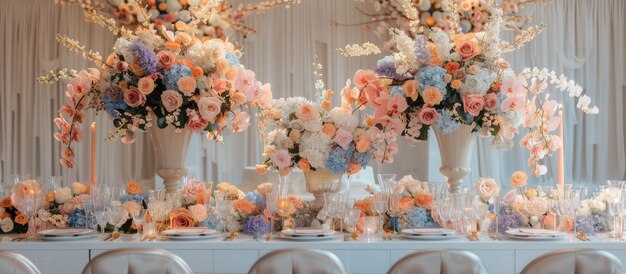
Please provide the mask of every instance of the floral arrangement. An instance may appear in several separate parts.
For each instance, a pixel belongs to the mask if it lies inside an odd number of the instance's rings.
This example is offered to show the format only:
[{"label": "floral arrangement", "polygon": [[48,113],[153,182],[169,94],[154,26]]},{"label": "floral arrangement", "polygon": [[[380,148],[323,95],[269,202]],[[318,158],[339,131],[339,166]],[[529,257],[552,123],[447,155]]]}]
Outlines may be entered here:
[{"label": "floral arrangement", "polygon": [[[575,82],[546,69],[525,69],[517,75],[501,57],[502,53],[516,49],[532,39],[541,30],[535,30],[515,39],[513,44],[501,41],[502,10],[494,5],[489,5],[490,15],[483,32],[460,34],[457,27],[447,32],[439,28],[423,29],[411,28],[411,35],[393,27],[390,32],[396,44],[397,51],[379,60],[375,70],[358,70],[353,80],[361,88],[363,101],[374,110],[374,124],[384,132],[398,133],[413,141],[427,140],[430,127],[445,133],[453,132],[460,125],[469,125],[482,136],[495,136],[494,145],[499,148],[512,148],[512,139],[524,128],[526,132],[519,144],[532,152],[528,162],[534,175],[542,175],[548,172],[542,161],[562,146],[562,140],[553,133],[561,122],[557,112],[561,107],[558,102],[549,98],[549,84],[561,91],[567,91],[570,97],[578,97],[577,108],[589,114],[598,113],[598,108],[590,105],[590,99]],[[346,56],[364,55],[364,50],[351,47],[338,50]],[[411,22],[416,23],[418,11],[410,5],[405,5],[406,12],[414,15]],[[366,52],[373,52],[370,44]]]},{"label": "floral arrangement", "polygon": [[170,0],[149,0],[145,6],[140,0],[120,0],[103,2],[87,0],[54,0],[58,4],[77,4],[87,11],[96,11],[106,15],[120,25],[130,29],[135,29],[147,22],[151,22],[158,26],[162,25],[171,30],[183,30],[187,27],[187,23],[193,19],[193,11],[205,5],[217,5],[214,13],[201,24],[197,33],[199,37],[226,39],[228,35],[235,31],[241,32],[245,36],[255,33],[255,29],[245,24],[244,19],[254,14],[260,14],[283,5],[287,9],[293,4],[298,4],[300,0],[263,1],[255,4],[240,4],[235,7],[226,0],[221,1],[207,0],[192,0],[188,1]]},{"label": "floral arrangement", "polygon": [[327,169],[337,174],[353,174],[365,167],[372,158],[382,160],[383,156],[387,156],[387,163],[394,152],[385,153],[388,151],[378,149],[376,133],[375,129],[365,124],[360,123],[353,113],[352,105],[356,102],[355,94],[349,82],[342,92],[342,106],[331,109],[330,102],[335,92],[328,90],[322,96],[326,99],[320,104],[316,104],[304,98],[299,97],[273,100],[269,108],[260,112],[260,127],[264,141],[263,164],[258,167],[258,171],[264,172],[271,168],[276,168],[282,174],[289,173],[293,167],[297,167],[304,171],[323,169]]},{"label": "floral arrangement", "polygon": [[[411,26],[430,28],[450,29],[454,17],[458,18],[458,25],[462,33],[477,32],[484,31],[491,13],[488,0],[434,1],[410,1],[368,0],[362,1],[373,7],[374,12],[367,12],[357,7],[357,11],[372,19],[365,22],[353,24],[345,24],[334,21],[333,24],[337,26],[363,26],[366,31],[372,31],[380,38],[386,37],[387,30],[391,28],[397,28],[409,33]],[[532,17],[519,15],[521,10],[530,5],[548,1],[540,0],[503,0],[498,5],[503,11],[503,23],[506,29],[515,30],[519,33],[523,32],[524,25],[531,22]],[[385,42],[384,47],[390,49],[396,47],[396,42],[391,38]],[[419,13],[418,17],[403,7],[408,4],[412,6]]]},{"label": "floral arrangement", "polygon": [[588,235],[592,235],[596,233],[610,231],[613,229],[613,218],[607,211],[607,202],[609,197],[607,193],[603,193],[593,198],[587,199],[581,201],[575,213],[576,215],[575,224],[577,231],[583,231]]},{"label": "floral arrangement", "polygon": [[83,57],[95,63],[99,67],[79,72],[64,70],[37,78],[41,83],[52,83],[62,78],[72,78],[65,91],[68,101],[59,111],[59,116],[54,120],[60,131],[53,136],[66,146],[62,151],[61,164],[69,168],[73,166],[74,152],[71,147],[72,142],[80,141],[82,137],[79,124],[83,122],[84,111],[91,108],[98,112],[105,112],[111,117],[116,128],[109,136],[108,140],[112,140],[119,136],[123,143],[133,143],[136,130],[144,131],[153,126],[161,128],[172,126],[179,130],[189,130],[195,132],[207,132],[207,138],[220,141],[227,132],[239,132],[248,129],[250,116],[245,111],[247,106],[268,106],[272,97],[269,84],[262,84],[256,80],[254,72],[246,69],[239,62],[240,53],[232,43],[218,39],[200,40],[193,35],[198,31],[197,25],[204,20],[215,6],[205,5],[192,15],[193,20],[183,29],[172,32],[163,27],[149,24],[134,31],[119,28],[107,21],[98,21],[120,35],[113,47],[113,52],[105,59],[95,52],[86,50],[76,41],[58,34],[56,39],[71,50],[81,53]]}]

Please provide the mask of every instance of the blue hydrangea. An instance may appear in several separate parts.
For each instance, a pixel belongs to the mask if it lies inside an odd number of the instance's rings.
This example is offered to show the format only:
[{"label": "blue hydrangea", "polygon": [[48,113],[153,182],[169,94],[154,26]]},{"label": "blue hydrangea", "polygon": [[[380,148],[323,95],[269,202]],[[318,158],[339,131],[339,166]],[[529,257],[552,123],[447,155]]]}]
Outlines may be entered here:
[{"label": "blue hydrangea", "polygon": [[265,197],[261,196],[258,192],[259,191],[254,190],[254,191],[249,192],[245,195],[245,199],[251,202],[257,206],[260,210],[261,209],[265,207],[266,200],[265,202]]},{"label": "blue hydrangea", "polygon": [[516,213],[508,213],[504,212],[506,213],[498,214],[496,218],[497,222],[492,221],[490,227],[490,231],[495,231],[496,227],[496,222],[497,224],[497,228],[500,233],[512,228],[517,228],[521,227],[523,222],[523,218],[518,214]]},{"label": "blue hydrangea", "polygon": [[395,60],[393,56],[385,56],[385,57],[377,61],[377,65],[375,69],[376,74],[380,76],[388,77],[393,78],[400,78],[400,76],[397,72],[395,65]]},{"label": "blue hydrangea", "polygon": [[328,159],[326,161],[326,167],[330,170],[335,173],[340,174],[344,173],[348,168],[349,161],[351,158],[351,151],[348,149],[344,149],[339,146],[335,146],[330,152]]},{"label": "blue hydrangea", "polygon": [[140,68],[147,74],[156,73],[158,68],[157,66],[158,62],[155,53],[149,48],[140,42],[135,42],[130,46],[130,50],[135,58]]},{"label": "blue hydrangea", "polygon": [[439,129],[445,133],[449,133],[453,131],[461,124],[452,114],[448,109],[442,109],[438,111],[439,117],[439,119],[436,125]]},{"label": "blue hydrangea", "polygon": [[270,225],[268,221],[262,216],[260,215],[256,215],[258,216],[253,216],[246,219],[243,224],[242,229],[243,232],[248,234],[257,235],[265,234],[270,232]]},{"label": "blue hydrangea", "polygon": [[112,86],[107,88],[104,93],[102,99],[103,104],[105,109],[108,114],[114,118],[119,118],[115,110],[123,111],[127,109],[128,107],[123,100],[123,91],[120,87],[116,86]]},{"label": "blue hydrangea", "polygon": [[139,204],[139,205],[143,205],[143,201],[148,199],[142,195],[122,195],[119,200],[120,200],[121,203],[124,203],[128,201],[133,201]]},{"label": "blue hydrangea", "polygon": [[432,86],[437,88],[443,93],[441,94],[445,96],[447,92],[445,88],[446,88],[446,84],[444,80],[444,75],[446,74],[446,70],[440,67],[425,66],[420,68],[416,79],[419,83],[420,87],[420,91],[424,91],[425,87]]},{"label": "blue hydrangea", "polygon": [[593,220],[594,224],[594,231],[598,232],[602,232],[611,231],[613,226],[613,219],[611,215],[610,215],[606,212],[594,212],[592,215]]},{"label": "blue hydrangea", "polygon": [[407,219],[408,223],[408,227],[413,228],[433,228],[438,227],[434,220],[428,212],[428,211],[423,208],[419,207],[411,207],[405,212]]},{"label": "blue hydrangea", "polygon": [[402,87],[398,86],[393,86],[391,91],[390,96],[392,96],[392,97],[396,95],[397,94],[403,95],[404,93],[404,89],[403,91]]},{"label": "blue hydrangea", "polygon": [[359,165],[364,169],[372,158],[372,156],[371,152],[367,151],[363,153],[360,153],[355,150],[352,147],[353,152],[353,156],[352,157],[357,163]]},{"label": "blue hydrangea", "polygon": [[164,83],[167,89],[170,90],[178,90],[177,87],[177,83],[178,81],[181,77],[190,76],[192,75],[190,70],[188,67],[175,64],[177,65],[172,66],[169,70],[165,71],[163,75],[164,77]]},{"label": "blue hydrangea", "polygon": [[81,209],[75,209],[73,210],[72,210],[68,217],[67,223],[69,227],[85,227],[86,223],[85,221],[86,221],[85,211]]},{"label": "blue hydrangea", "polygon": [[432,56],[429,48],[427,40],[423,35],[418,35],[415,40],[414,51],[417,61],[424,65],[425,65],[429,64],[432,58]]},{"label": "blue hydrangea", "polygon": [[238,58],[231,52],[226,52],[225,57],[227,60],[230,66],[234,66],[238,67],[240,66],[240,62],[239,58]]}]

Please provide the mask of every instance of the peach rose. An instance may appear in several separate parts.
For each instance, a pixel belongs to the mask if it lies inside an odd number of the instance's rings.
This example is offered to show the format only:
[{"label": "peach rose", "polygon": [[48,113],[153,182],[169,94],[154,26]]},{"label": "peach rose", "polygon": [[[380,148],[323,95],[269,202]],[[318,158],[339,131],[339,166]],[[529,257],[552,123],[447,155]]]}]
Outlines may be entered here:
[{"label": "peach rose", "polygon": [[5,218],[9,217],[8,213],[4,211],[0,211],[0,220],[4,219]]},{"label": "peach rose", "polygon": [[430,86],[428,87],[427,87],[423,90],[422,95],[424,102],[428,105],[433,106],[438,104],[443,100],[443,96],[441,92],[438,88]]},{"label": "peach rose", "polygon": [[45,198],[46,202],[51,203],[55,201],[55,192],[53,191],[51,191],[46,193]]},{"label": "peach rose", "polygon": [[178,89],[182,92],[187,96],[192,96],[196,89],[197,85],[196,80],[192,77],[180,77],[177,83]]},{"label": "peach rose", "polygon": [[291,132],[290,130],[289,137],[290,139],[295,142],[296,141],[301,138],[301,132],[297,130],[292,130]]},{"label": "peach rose", "polygon": [[195,222],[192,213],[188,209],[182,208],[176,208],[169,212],[170,224],[171,229],[195,227]]},{"label": "peach rose", "polygon": [[514,172],[510,180],[509,181],[510,185],[516,188],[520,188],[525,186],[527,183],[528,177],[526,173],[522,171],[518,171]]},{"label": "peach rose", "polygon": [[161,95],[161,102],[168,113],[169,112],[173,112],[181,106],[183,101],[182,96],[179,92],[172,90],[165,90]]},{"label": "peach rose", "polygon": [[352,162],[346,172],[349,175],[353,175],[359,172],[362,168],[359,164],[353,163]]},{"label": "peach rose", "polygon": [[314,106],[309,103],[306,103],[301,106],[298,109],[295,113],[296,117],[301,120],[306,122],[316,120],[320,118],[320,115],[318,111]]},{"label": "peach rose", "polygon": [[138,182],[134,181],[130,181],[126,184],[126,188],[125,188],[128,195],[138,195],[141,193],[142,189],[142,187]]},{"label": "peach rose", "polygon": [[489,111],[496,109],[498,101],[498,98],[496,94],[494,93],[490,93],[486,95],[484,99],[485,101],[485,109]]},{"label": "peach rose", "polygon": [[204,75],[204,72],[202,68],[198,66],[196,66],[192,68],[192,76],[196,79],[198,79]]},{"label": "peach rose", "polygon": [[27,216],[20,213],[18,213],[15,218],[14,222],[18,224],[24,225],[28,223],[29,219]]},{"label": "peach rose", "polygon": [[145,94],[134,88],[130,88],[132,89],[125,90],[124,93],[124,101],[128,106],[133,107],[138,107],[142,105],[146,102],[146,98]]},{"label": "peach rose", "polygon": [[322,132],[329,136],[330,138],[334,138],[334,137],[336,133],[337,129],[335,125],[331,123],[327,123],[322,126]]},{"label": "peach rose", "polygon": [[368,138],[361,138],[356,144],[356,151],[360,153],[364,153],[370,149],[370,142]]},{"label": "peach rose", "polygon": [[466,60],[474,57],[481,53],[481,50],[477,42],[476,42],[472,40],[468,40],[460,42],[456,45],[455,50],[461,57],[464,60]]},{"label": "peach rose", "polygon": [[247,100],[247,98],[245,94],[241,92],[235,92],[231,97],[234,105],[237,106],[245,104]]},{"label": "peach rose", "polygon": [[414,205],[414,200],[409,197],[402,197],[400,201],[400,207],[403,212],[410,208]]},{"label": "peach rose", "polygon": [[410,97],[413,101],[417,100],[419,93],[419,85],[417,81],[415,80],[410,80],[405,82],[402,86],[402,88],[406,97]]},{"label": "peach rose", "polygon": [[11,197],[6,197],[0,202],[0,206],[4,208],[8,208],[12,207],[12,204]]},{"label": "peach rose", "polygon": [[291,171],[292,169],[291,167],[287,167],[285,168],[279,169],[278,173],[280,174],[278,175],[284,176],[288,175]]},{"label": "peach rose", "polygon": [[196,222],[201,222],[207,219],[208,218],[208,214],[206,209],[205,209],[204,205],[200,204],[196,204],[189,207],[189,211],[190,211],[193,217]]},{"label": "peach rose", "polygon": [[324,110],[329,110],[331,107],[332,106],[330,101],[326,100],[323,100],[321,104],[321,108]]},{"label": "peach rose", "polygon": [[499,196],[500,186],[493,178],[486,178],[482,177],[476,182],[475,187],[475,192],[481,199],[488,200],[492,197]]},{"label": "peach rose", "polygon": [[460,88],[462,84],[461,80],[456,79],[452,81],[450,85],[453,89],[458,89]]},{"label": "peach rose", "polygon": [[484,98],[483,96],[476,94],[465,94],[462,98],[463,103],[464,111],[475,117],[478,116],[483,109],[485,105]]},{"label": "peach rose", "polygon": [[267,165],[256,165],[256,172],[261,175],[265,174],[266,172],[267,174],[268,169]]},{"label": "peach rose", "polygon": [[250,215],[250,214],[258,212],[258,209],[256,205],[255,205],[251,202],[245,199],[241,199],[237,201],[236,201],[234,205],[233,206],[234,209],[246,215]]},{"label": "peach rose", "polygon": [[432,124],[438,119],[438,115],[437,111],[433,108],[427,107],[423,107],[418,114],[419,121],[423,124],[427,125],[431,125]]},{"label": "peach rose", "polygon": [[154,80],[150,77],[144,77],[139,79],[137,89],[143,93],[147,95],[153,92],[153,91],[155,87]]},{"label": "peach rose", "polygon": [[433,197],[427,194],[420,194],[415,197],[415,205],[422,208],[429,209],[431,208],[433,204]]},{"label": "peach rose", "polygon": [[301,158],[299,162],[298,161],[298,166],[301,170],[305,172],[310,171],[310,164],[306,158]]},{"label": "peach rose", "polygon": [[219,99],[215,97],[202,97],[198,102],[198,104],[199,112],[203,119],[207,121],[211,121],[220,113],[222,101]]},{"label": "peach rose", "polygon": [[450,62],[446,64],[445,67],[444,67],[449,74],[453,74],[460,66],[461,65],[457,62]]},{"label": "peach rose", "polygon": [[268,182],[266,182],[258,185],[257,185],[256,189],[258,193],[262,196],[266,196],[267,194],[272,192],[273,187],[272,183]]},{"label": "peach rose", "polygon": [[164,50],[163,50],[159,52],[156,56],[158,60],[158,66],[164,69],[164,70],[169,69],[172,65],[176,63],[176,57],[172,52]]}]

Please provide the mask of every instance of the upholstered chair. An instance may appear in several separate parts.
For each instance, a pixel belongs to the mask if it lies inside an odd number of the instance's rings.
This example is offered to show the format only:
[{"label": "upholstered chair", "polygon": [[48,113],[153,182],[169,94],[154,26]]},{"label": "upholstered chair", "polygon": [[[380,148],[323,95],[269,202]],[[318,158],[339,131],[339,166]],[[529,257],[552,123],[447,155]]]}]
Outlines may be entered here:
[{"label": "upholstered chair", "polygon": [[420,251],[408,255],[402,258],[391,267],[387,274],[486,274],[487,272],[480,259],[475,254],[465,251],[441,249],[432,249],[428,250]]},{"label": "upholstered chair", "polygon": [[42,274],[39,270],[29,259],[24,256],[20,254],[8,251],[0,251],[0,273],[21,274]]},{"label": "upholstered chair", "polygon": [[551,252],[539,257],[532,261],[522,270],[521,274],[610,274],[626,274],[623,266],[619,259],[612,254],[602,250],[586,249],[568,249]]},{"label": "upholstered chair", "polygon": [[148,248],[124,248],[107,251],[93,258],[83,270],[82,274],[194,274],[189,266],[178,256],[165,250]]},{"label": "upholstered chair", "polygon": [[336,255],[328,251],[312,249],[294,248],[286,249],[276,250],[269,253],[260,258],[250,269],[249,274],[265,274],[269,273],[276,274],[344,274],[346,273],[341,262]]}]

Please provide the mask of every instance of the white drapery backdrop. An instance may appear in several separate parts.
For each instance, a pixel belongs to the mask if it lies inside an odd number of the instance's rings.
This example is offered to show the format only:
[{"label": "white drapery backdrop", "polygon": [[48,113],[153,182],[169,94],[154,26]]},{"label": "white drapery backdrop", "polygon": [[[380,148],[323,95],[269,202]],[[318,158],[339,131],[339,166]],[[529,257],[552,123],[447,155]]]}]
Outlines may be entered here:
[{"label": "white drapery backdrop", "polygon": [[[623,178],[626,168],[624,147],[623,104],[625,100],[622,87],[626,78],[624,67],[625,24],[626,4],[622,1],[553,0],[550,4],[529,10],[536,20],[548,24],[546,32],[525,48],[507,57],[515,68],[530,66],[546,67],[566,74],[581,84],[602,110],[599,116],[586,118],[574,108],[575,102],[565,98],[566,180],[572,182],[596,182],[609,178]],[[85,68],[90,64],[55,43],[54,36],[57,32],[69,35],[105,55],[110,51],[114,38],[105,30],[83,21],[79,8],[54,6],[50,1],[24,0],[6,2],[0,12],[0,36],[6,41],[1,47],[0,62],[5,66],[0,75],[0,174],[3,181],[8,181],[11,174],[29,174],[41,178],[51,175],[65,175],[67,181],[80,180],[87,181],[89,177],[89,143],[84,141],[77,145],[76,167],[72,170],[61,168],[57,161],[61,145],[51,137],[55,130],[52,120],[63,101],[64,85],[43,86],[35,83],[34,78],[56,67]],[[373,34],[362,31],[359,27],[331,27],[329,21],[360,22],[364,19],[353,7],[360,3],[349,0],[305,0],[287,10],[280,8],[252,18],[248,22],[260,32],[243,41],[245,54],[241,62],[255,71],[259,80],[271,83],[275,97],[300,96],[312,98],[314,94],[312,56],[317,55],[323,64],[326,86],[339,90],[358,68],[373,68],[377,57],[347,58],[335,54],[334,49],[346,44],[377,40]],[[255,165],[260,159],[261,146],[254,125],[246,133],[228,136],[224,144],[208,142],[200,135],[194,136],[188,159],[189,169],[199,177],[216,181],[239,182],[245,165]],[[104,140],[112,126],[106,115],[96,116],[98,145],[98,181],[119,183],[133,179],[151,185],[154,180],[151,144],[146,134],[139,134],[135,144],[108,143]],[[472,181],[479,176],[491,176],[503,182],[515,170],[526,170],[526,152],[519,148],[504,154],[491,150],[490,139],[480,140],[474,152],[473,170],[467,181]],[[412,149],[401,149],[395,164],[380,167],[381,171],[393,170],[400,174],[412,174],[420,178],[441,181],[437,148],[433,138],[430,144],[423,143]],[[551,180],[556,163],[549,164],[550,173],[543,180]],[[83,128],[85,140],[89,137],[86,123]]]}]

